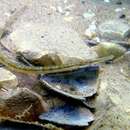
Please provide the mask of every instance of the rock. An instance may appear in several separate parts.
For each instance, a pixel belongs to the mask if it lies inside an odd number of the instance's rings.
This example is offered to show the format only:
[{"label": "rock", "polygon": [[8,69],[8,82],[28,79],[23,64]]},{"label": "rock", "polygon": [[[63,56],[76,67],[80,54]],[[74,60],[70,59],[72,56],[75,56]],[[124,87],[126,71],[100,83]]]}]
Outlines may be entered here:
[{"label": "rock", "polygon": [[85,43],[90,46],[94,46],[98,45],[98,42],[93,40],[84,40]]},{"label": "rock", "polygon": [[39,95],[32,91],[26,88],[19,88],[15,89],[9,89],[4,91],[0,91],[0,116],[5,117],[9,117],[15,119],[27,121],[33,121],[37,120],[37,116],[38,117],[40,113],[47,111],[47,106],[46,104]]},{"label": "rock", "polygon": [[117,12],[123,12],[121,11],[125,10],[125,8],[117,8],[116,7],[115,12],[119,13]]},{"label": "rock", "polygon": [[110,3],[110,0],[104,0],[104,2],[109,3]]},{"label": "rock", "polygon": [[130,26],[126,23],[122,21],[118,20],[111,20],[107,21],[99,25],[99,31],[102,37],[105,38],[113,40],[122,40],[129,36],[130,34]]},{"label": "rock", "polygon": [[53,65],[66,64],[73,63],[73,61],[79,62],[83,60],[87,60],[94,59],[97,57],[95,52],[92,52],[90,48],[83,43],[83,42],[77,33],[68,26],[69,25],[58,23],[50,23],[49,25],[45,25],[38,23],[39,24],[33,23],[24,23],[20,26],[6,38],[2,39],[2,44],[7,48],[13,52],[19,52],[23,53],[26,58],[34,63],[42,65]]},{"label": "rock", "polygon": [[122,2],[120,0],[115,3],[118,5],[122,5]]},{"label": "rock", "polygon": [[88,12],[83,13],[83,18],[84,18],[88,20],[91,20],[94,16],[95,18],[95,13],[90,10],[86,11]]},{"label": "rock", "polygon": [[115,43],[107,42],[102,42],[95,47],[95,51],[96,51],[99,57],[101,57],[113,55],[115,59],[116,58],[117,58],[123,55],[127,50],[123,47]]},{"label": "rock", "polygon": [[119,18],[124,19],[122,18],[126,18],[126,15],[125,14],[121,14],[120,13]]},{"label": "rock", "polygon": [[65,16],[64,19],[66,22],[72,22],[74,18],[75,17],[69,16]]},{"label": "rock", "polygon": [[95,21],[93,21],[85,31],[85,36],[90,39],[95,38],[97,35],[97,29]]},{"label": "rock", "polygon": [[1,73],[0,80],[0,87],[7,88],[15,88],[18,84],[18,80],[16,76],[14,74],[7,70],[3,68],[0,68],[0,75]]},{"label": "rock", "polygon": [[59,12],[61,14],[65,14],[65,13],[62,7],[60,6],[57,7],[57,12]]},{"label": "rock", "polygon": [[79,1],[83,4],[85,4],[86,0],[81,0]]}]

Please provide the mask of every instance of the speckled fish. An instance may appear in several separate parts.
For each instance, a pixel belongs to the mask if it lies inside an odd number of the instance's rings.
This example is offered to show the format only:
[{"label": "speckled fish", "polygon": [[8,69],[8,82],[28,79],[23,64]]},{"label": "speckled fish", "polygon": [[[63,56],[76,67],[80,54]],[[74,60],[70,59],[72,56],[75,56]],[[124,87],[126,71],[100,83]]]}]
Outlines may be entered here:
[{"label": "speckled fish", "polygon": [[88,124],[94,120],[94,117],[92,113],[87,109],[83,107],[79,106],[74,106],[69,104],[65,104],[61,106],[57,106],[52,108],[46,113],[44,113],[39,116],[39,120],[42,122],[50,122],[56,124],[67,126],[74,127],[84,127],[90,125]]},{"label": "speckled fish", "polygon": [[97,81],[99,73],[99,66],[95,65],[91,66],[89,66],[84,68],[73,71],[68,72],[64,73],[47,74],[42,76],[41,75],[40,81],[48,88],[56,92],[71,98],[81,100],[85,100],[86,97],[89,97],[95,94],[96,94],[97,88]]}]

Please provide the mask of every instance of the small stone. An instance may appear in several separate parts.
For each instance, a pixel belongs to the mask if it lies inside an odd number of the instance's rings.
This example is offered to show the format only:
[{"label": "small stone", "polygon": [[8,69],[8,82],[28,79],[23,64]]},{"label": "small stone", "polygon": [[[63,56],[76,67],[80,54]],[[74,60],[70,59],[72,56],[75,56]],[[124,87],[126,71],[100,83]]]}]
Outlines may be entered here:
[{"label": "small stone", "polygon": [[0,68],[0,75],[1,73],[0,80],[0,87],[7,88],[13,88],[17,87],[18,83],[18,79],[17,78],[14,74],[7,70],[3,68]]},{"label": "small stone", "polygon": [[122,2],[121,1],[117,1],[116,4],[118,5],[122,5]]},{"label": "small stone", "polygon": [[88,19],[91,20],[94,16],[95,18],[95,13],[90,10],[86,11],[88,12],[83,13],[83,18],[87,19],[88,21]]},{"label": "small stone", "polygon": [[64,4],[66,4],[68,1],[69,0],[64,0]]},{"label": "small stone", "polygon": [[50,6],[50,9],[53,11],[57,11],[56,7],[52,6]]},{"label": "small stone", "polygon": [[10,17],[11,13],[7,12],[3,14],[7,17]]},{"label": "small stone", "polygon": [[85,40],[85,43],[90,46],[95,46],[99,43],[93,40]]},{"label": "small stone", "polygon": [[104,2],[109,3],[110,3],[110,0],[104,0]]},{"label": "small stone", "polygon": [[64,14],[65,13],[62,7],[60,5],[59,7],[58,5],[57,10],[60,14]]},{"label": "small stone", "polygon": [[21,120],[26,121],[36,121],[40,113],[47,111],[47,104],[43,101],[41,96],[40,96],[36,93],[26,88],[17,88],[15,89],[7,89],[4,91],[0,91],[0,116],[5,117],[9,117],[13,119]]},{"label": "small stone", "polygon": [[101,41],[99,37],[95,37],[92,39],[98,43]]},{"label": "small stone", "polygon": [[130,34],[130,25],[120,20],[110,20],[108,21],[107,21],[99,25],[99,31],[101,35],[101,37],[106,38],[112,40],[123,40],[129,36]]},{"label": "small stone", "polygon": [[73,4],[71,4],[67,6],[63,9],[66,11],[70,11],[76,6]]},{"label": "small stone", "polygon": [[115,43],[107,42],[102,42],[96,46],[95,49],[99,57],[103,57],[113,55],[115,59],[116,58],[117,58],[123,55],[127,50],[123,47]]},{"label": "small stone", "polygon": [[89,26],[85,31],[85,36],[90,39],[91,39],[97,36],[97,31],[96,33],[97,29],[95,22],[92,22]]},{"label": "small stone", "polygon": [[121,102],[120,96],[118,95],[113,94],[109,94],[109,97],[113,104],[115,105],[119,105]]},{"label": "small stone", "polygon": [[75,17],[69,16],[65,17],[64,16],[64,20],[67,22],[72,22],[74,18]]},{"label": "small stone", "polygon": [[[66,11],[65,14],[65,16],[69,16],[70,15],[70,11]],[[73,18],[73,17],[72,16],[72,18]]]},{"label": "small stone", "polygon": [[122,18],[126,18],[126,15],[125,14],[121,14],[120,13],[119,18],[124,19]]},{"label": "small stone", "polygon": [[83,4],[85,4],[86,0],[81,0],[79,1]]},{"label": "small stone", "polygon": [[117,8],[116,7],[115,12],[122,12],[124,10],[121,8]]},{"label": "small stone", "polygon": [[94,38],[95,36],[96,38],[96,32],[92,31],[94,30],[86,29],[85,32],[85,36],[90,39]]}]

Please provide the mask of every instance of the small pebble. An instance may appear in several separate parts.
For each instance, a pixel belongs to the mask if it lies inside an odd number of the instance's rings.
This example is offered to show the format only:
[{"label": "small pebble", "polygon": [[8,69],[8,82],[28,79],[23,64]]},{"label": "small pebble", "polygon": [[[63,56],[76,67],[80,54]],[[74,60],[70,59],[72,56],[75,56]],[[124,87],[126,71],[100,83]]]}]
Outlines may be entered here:
[{"label": "small pebble", "polygon": [[109,60],[104,63],[106,64],[112,64],[114,62],[111,60]]},{"label": "small pebble", "polygon": [[64,0],[64,4],[66,4],[68,1],[69,0]]},{"label": "small pebble", "polygon": [[121,8],[117,8],[116,7],[115,12],[120,12],[124,10]]},{"label": "small pebble", "polygon": [[84,33],[87,38],[91,39],[97,36],[97,31],[96,22],[94,20],[85,31],[85,33]]},{"label": "small pebble", "polygon": [[104,0],[104,2],[109,3],[110,3],[110,0]]},{"label": "small pebble", "polygon": [[98,28],[100,35],[102,38],[106,38],[110,40],[124,40],[124,39],[129,37],[130,33],[130,27],[128,23],[126,22],[124,22],[120,20],[108,20],[100,24]]},{"label": "small pebble", "polygon": [[89,10],[83,13],[83,18],[91,20],[94,16],[95,18],[95,13],[93,11]]},{"label": "small pebble", "polygon": [[126,18],[126,15],[124,14],[121,14],[120,13],[119,18],[123,19]]},{"label": "small pebble", "polygon": [[86,40],[84,41],[87,45],[91,46],[95,46],[99,43],[93,40]]},{"label": "small pebble", "polygon": [[79,1],[83,4],[85,4],[85,0],[81,0]]},{"label": "small pebble", "polygon": [[122,5],[122,2],[121,1],[117,1],[116,4],[121,5]]},{"label": "small pebble", "polygon": [[67,22],[72,22],[74,18],[71,16],[66,16],[68,17],[64,17],[64,20]]},{"label": "small pebble", "polygon": [[57,9],[58,12],[62,14],[64,14],[64,9],[63,11],[62,7],[58,6]]}]

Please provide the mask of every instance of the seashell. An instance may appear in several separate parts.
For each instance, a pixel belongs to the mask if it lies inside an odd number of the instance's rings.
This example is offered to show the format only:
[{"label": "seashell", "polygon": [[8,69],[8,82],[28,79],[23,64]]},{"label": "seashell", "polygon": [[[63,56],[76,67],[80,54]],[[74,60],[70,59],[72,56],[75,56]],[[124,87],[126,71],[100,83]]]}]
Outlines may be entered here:
[{"label": "seashell", "polygon": [[96,94],[97,90],[97,81],[99,73],[99,67],[98,65],[95,65],[91,66],[79,69],[74,71],[62,73],[48,74],[44,75],[40,77],[40,80],[45,86],[46,87],[58,93],[74,99],[83,100],[85,100],[86,97],[89,97],[95,94]]},{"label": "seashell", "polygon": [[47,113],[44,113],[39,116],[39,121],[44,122],[50,122],[55,124],[67,126],[74,127],[84,127],[90,125],[88,124],[94,120],[94,116],[93,115],[89,110],[84,107],[78,106],[76,106],[69,104],[66,103],[66,104],[59,106],[54,107],[50,109]]}]

